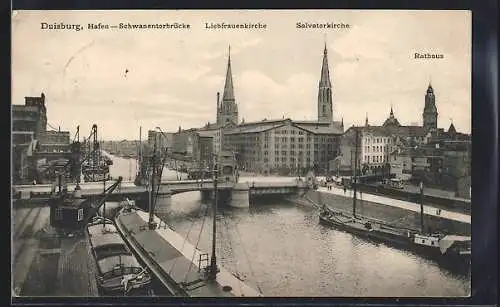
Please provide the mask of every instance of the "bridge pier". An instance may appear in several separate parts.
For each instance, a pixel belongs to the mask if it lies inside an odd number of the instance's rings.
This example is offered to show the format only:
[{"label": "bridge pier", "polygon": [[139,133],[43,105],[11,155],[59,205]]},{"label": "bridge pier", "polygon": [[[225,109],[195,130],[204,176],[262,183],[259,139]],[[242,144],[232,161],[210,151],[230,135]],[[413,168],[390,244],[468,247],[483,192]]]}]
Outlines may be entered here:
[{"label": "bridge pier", "polygon": [[172,198],[172,194],[170,193],[167,193],[163,194],[158,194],[156,199],[155,212],[156,212],[160,214],[167,214],[170,212],[171,208]]},{"label": "bridge pier", "polygon": [[204,203],[211,202],[213,199],[213,191],[211,190],[200,190],[201,197],[201,201]]},{"label": "bridge pier", "polygon": [[230,205],[231,207],[240,208],[248,208],[250,204],[249,193],[249,187],[248,183],[236,183],[233,188],[232,191],[232,196],[230,201]]}]

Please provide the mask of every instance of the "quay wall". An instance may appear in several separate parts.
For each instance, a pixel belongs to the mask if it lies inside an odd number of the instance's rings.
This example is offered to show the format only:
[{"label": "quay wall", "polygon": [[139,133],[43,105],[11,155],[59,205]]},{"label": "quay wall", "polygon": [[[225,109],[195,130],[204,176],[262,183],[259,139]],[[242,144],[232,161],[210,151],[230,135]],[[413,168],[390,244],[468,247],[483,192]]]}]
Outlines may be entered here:
[{"label": "quay wall", "polygon": [[[419,193],[413,193],[403,190],[395,189],[377,185],[361,184],[358,189],[363,192],[378,195],[411,202],[419,202],[421,197]],[[461,213],[470,214],[471,212],[471,203],[469,202],[458,199],[453,199],[441,197],[425,194],[424,199],[424,205],[430,205],[434,207]]]},{"label": "quay wall", "polygon": [[[416,229],[420,229],[420,213],[400,208],[362,200],[358,200],[356,212],[361,215],[386,222],[390,224],[402,227]],[[451,234],[471,236],[471,225],[469,224],[430,215],[424,215],[424,227],[431,231],[441,231]],[[315,190],[310,190],[306,193],[306,197],[318,204],[326,204],[330,207],[348,212],[352,212],[352,198],[334,194],[322,192]],[[302,205],[305,202],[301,201]],[[419,204],[414,205],[419,207]]]}]

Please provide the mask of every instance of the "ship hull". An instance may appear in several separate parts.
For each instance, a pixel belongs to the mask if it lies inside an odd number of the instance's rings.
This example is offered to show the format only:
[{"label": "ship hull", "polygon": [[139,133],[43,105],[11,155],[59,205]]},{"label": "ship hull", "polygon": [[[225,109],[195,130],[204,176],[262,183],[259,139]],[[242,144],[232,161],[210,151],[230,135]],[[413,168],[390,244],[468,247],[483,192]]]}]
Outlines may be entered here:
[{"label": "ship hull", "polygon": [[397,247],[401,247],[408,248],[411,243],[410,239],[406,236],[399,235],[387,233],[372,229],[373,230],[365,229],[358,227],[354,227],[346,223],[341,222],[333,220],[323,216],[320,216],[320,224],[336,228],[343,231],[355,234],[355,235],[369,239],[378,243],[387,243],[393,246]]},{"label": "ship hull", "polygon": [[[100,296],[115,296],[146,295],[150,293],[150,289],[151,279],[148,273],[143,273],[141,278],[128,282],[126,288],[124,282],[124,278],[131,277],[144,269],[139,266],[137,261],[127,248],[122,249],[117,246],[120,244],[126,245],[126,242],[120,239],[121,237],[116,233],[116,229],[112,222],[107,220],[104,225],[99,222],[93,222],[88,224],[85,229],[85,236],[88,243],[89,252],[96,268],[95,275]],[[100,236],[95,228],[106,229],[105,233],[101,236],[107,236],[115,234],[113,244],[109,245],[109,249],[106,245],[100,244],[96,245],[100,240]],[[111,265],[115,267],[111,271],[102,272],[102,269]],[[125,260],[132,259],[132,263],[137,264],[134,266],[128,266],[130,261]],[[108,262],[102,266],[99,263],[104,264],[103,261]],[[125,261],[122,264],[122,256]],[[110,264],[112,260],[115,264]],[[101,256],[107,253],[103,258]]]},{"label": "ship hull", "polygon": [[453,249],[449,249],[443,254],[438,247],[421,245],[415,243],[409,235],[397,234],[376,230],[363,229],[362,227],[356,227],[348,223],[321,215],[320,214],[319,219],[320,224],[338,229],[378,243],[383,243],[393,247],[404,249],[429,259],[437,262],[442,266],[454,272],[460,273],[462,274],[468,272],[470,265],[470,252],[463,252]]},{"label": "ship hull", "polygon": [[149,268],[156,278],[166,289],[171,295],[179,295],[182,291],[175,282],[174,280],[173,280],[159,268],[156,262],[149,256],[147,251],[144,249],[142,244],[135,237],[128,227],[121,222],[119,214],[115,220],[116,225],[122,236],[127,244],[135,253],[138,257],[141,263]]},{"label": "ship hull", "polygon": [[209,260],[208,254],[202,252],[192,245],[183,237],[168,227],[158,217],[154,216],[155,227],[150,229],[148,223],[148,213],[138,209],[123,208],[115,218],[116,226],[124,239],[137,256],[150,270],[156,276],[156,281],[162,285],[172,296],[197,297],[263,296],[220,266],[215,280],[207,279],[206,271]]}]

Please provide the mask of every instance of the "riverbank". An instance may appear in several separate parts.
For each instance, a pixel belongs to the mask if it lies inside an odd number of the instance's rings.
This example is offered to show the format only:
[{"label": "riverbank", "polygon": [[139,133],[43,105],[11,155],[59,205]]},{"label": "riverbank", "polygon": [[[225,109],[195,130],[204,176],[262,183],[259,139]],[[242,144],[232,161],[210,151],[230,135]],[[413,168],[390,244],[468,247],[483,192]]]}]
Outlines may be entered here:
[{"label": "riverbank", "polygon": [[[371,218],[380,220],[393,225],[406,228],[420,229],[420,213],[401,208],[395,207],[359,199],[358,198],[356,212],[361,215]],[[424,214],[424,227],[428,230],[470,236],[471,234],[471,225],[463,222],[447,219],[441,217]],[[352,212],[352,198],[325,192],[311,190],[306,193],[305,196],[311,200],[317,204],[325,204],[332,208],[348,212]],[[303,204],[306,202],[300,202]]]}]

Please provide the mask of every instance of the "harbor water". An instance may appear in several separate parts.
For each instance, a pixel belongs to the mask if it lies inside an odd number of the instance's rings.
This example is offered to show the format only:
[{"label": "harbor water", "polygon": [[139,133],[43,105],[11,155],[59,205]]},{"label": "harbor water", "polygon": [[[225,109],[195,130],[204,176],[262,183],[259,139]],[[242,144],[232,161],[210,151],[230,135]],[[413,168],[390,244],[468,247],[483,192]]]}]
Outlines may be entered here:
[{"label": "harbor water", "polygon": [[[469,296],[471,287],[470,276],[457,275],[439,267],[436,263],[405,251],[369,242],[356,236],[319,225],[316,209],[308,206],[302,206],[284,202],[275,201],[271,203],[253,203],[248,209],[220,208],[217,217],[217,263],[267,296],[355,296],[442,297]],[[212,223],[211,204],[202,202],[200,192],[189,192],[173,196],[171,205],[168,212],[156,213],[192,244],[207,252],[211,250]],[[114,163],[111,167],[111,175],[115,178],[122,175],[125,180],[134,176],[136,168],[135,160],[112,157]],[[177,180],[179,175],[170,170],[164,170],[163,180]],[[259,177],[254,180],[271,179],[264,177]]]}]

